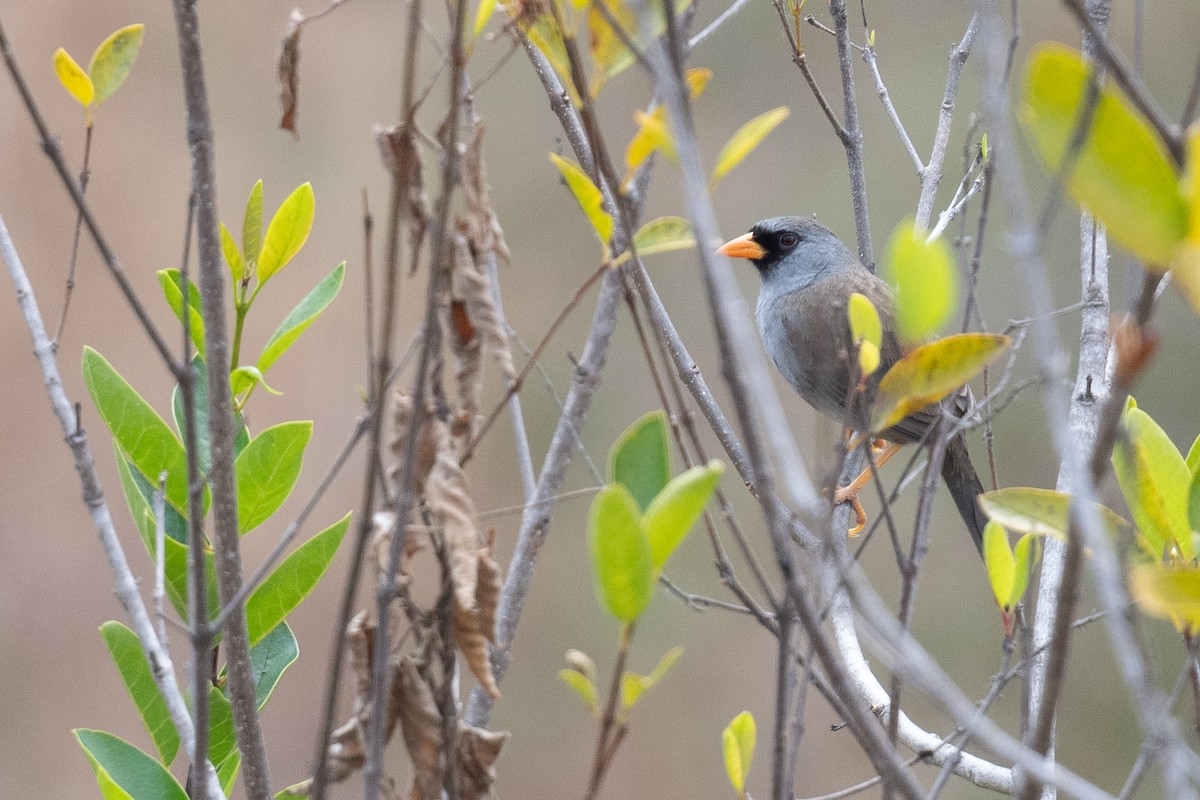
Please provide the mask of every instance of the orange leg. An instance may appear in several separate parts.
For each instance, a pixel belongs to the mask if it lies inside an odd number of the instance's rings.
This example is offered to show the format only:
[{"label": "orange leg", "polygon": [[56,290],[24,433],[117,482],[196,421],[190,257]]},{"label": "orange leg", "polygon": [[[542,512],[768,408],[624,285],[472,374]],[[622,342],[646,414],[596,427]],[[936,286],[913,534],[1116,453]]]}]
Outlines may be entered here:
[{"label": "orange leg", "polygon": [[[871,470],[869,465],[851,483],[844,487],[840,487],[835,490],[833,501],[835,505],[846,502],[851,503],[856,515],[856,524],[848,530],[851,536],[858,534],[864,528],[867,521],[867,516],[858,497],[863,488],[869,483],[871,476]],[[902,445],[890,442],[881,447],[880,443],[885,440],[876,440],[871,448],[878,453],[874,459],[876,468],[880,468],[899,451]]]}]

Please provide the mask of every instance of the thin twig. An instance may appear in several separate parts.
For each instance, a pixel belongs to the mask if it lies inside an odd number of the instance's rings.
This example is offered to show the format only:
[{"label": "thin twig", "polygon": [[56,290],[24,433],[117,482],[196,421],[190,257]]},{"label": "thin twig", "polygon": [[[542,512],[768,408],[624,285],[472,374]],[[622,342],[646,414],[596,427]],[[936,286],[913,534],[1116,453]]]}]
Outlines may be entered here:
[{"label": "thin twig", "polygon": [[[75,279],[78,260],[79,246],[83,224],[83,218],[81,213],[77,213],[72,242],[72,247],[60,319],[53,341],[57,347],[61,340],[66,324],[74,288],[76,284]],[[90,174],[89,163],[94,127],[90,118],[85,125],[85,140],[82,166],[78,178],[80,195],[85,197]]]}]

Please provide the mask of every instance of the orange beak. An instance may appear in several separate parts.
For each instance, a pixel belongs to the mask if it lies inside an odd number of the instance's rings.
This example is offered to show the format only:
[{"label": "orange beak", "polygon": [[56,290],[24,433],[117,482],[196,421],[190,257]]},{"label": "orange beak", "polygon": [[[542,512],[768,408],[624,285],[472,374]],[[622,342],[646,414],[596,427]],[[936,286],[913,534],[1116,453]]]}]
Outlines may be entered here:
[{"label": "orange beak", "polygon": [[764,257],[767,251],[753,239],[753,233],[748,233],[724,243],[716,252],[726,256],[756,260]]}]

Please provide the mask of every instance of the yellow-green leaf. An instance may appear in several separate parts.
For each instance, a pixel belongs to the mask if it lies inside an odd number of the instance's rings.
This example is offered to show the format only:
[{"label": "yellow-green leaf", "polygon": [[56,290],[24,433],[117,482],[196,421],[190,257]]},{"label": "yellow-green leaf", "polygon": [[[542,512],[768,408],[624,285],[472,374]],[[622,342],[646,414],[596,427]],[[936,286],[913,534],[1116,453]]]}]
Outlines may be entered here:
[{"label": "yellow-green leaf", "polygon": [[612,18],[621,27],[622,35],[616,32],[598,9],[593,5],[587,15],[588,42],[594,68],[589,90],[592,97],[597,97],[607,80],[627,68],[635,58],[625,44],[625,39],[635,40],[639,27],[637,17],[630,3],[625,0],[612,0],[606,4]]},{"label": "yellow-green leaf", "polygon": [[790,112],[789,108],[781,106],[755,117],[740,128],[721,149],[710,182],[710,187],[714,188],[725,175],[755,149],[770,132],[787,118]]},{"label": "yellow-green leaf", "polygon": [[1131,399],[1122,416],[1123,436],[1119,437],[1113,449],[1112,461],[1118,481],[1135,523],[1148,544],[1149,550],[1161,556],[1164,550],[1177,547],[1182,558],[1189,560],[1194,556],[1188,510],[1191,474],[1183,457],[1162,428]]},{"label": "yellow-green leaf", "polygon": [[1178,630],[1191,633],[1200,630],[1200,569],[1195,566],[1169,566],[1155,563],[1134,566],[1129,573],[1130,591],[1131,595],[1142,611],[1153,616],[1170,619]]},{"label": "yellow-green leaf", "polygon": [[754,717],[747,711],[743,711],[735,717],[723,731],[722,738],[725,769],[732,786],[739,796],[745,797],[746,780],[751,767],[756,741],[756,727]]},{"label": "yellow-green leaf", "polygon": [[95,97],[95,88],[91,79],[66,51],[60,47],[54,53],[54,66],[56,74],[60,82],[64,87],[85,109],[91,106]]},{"label": "yellow-green leaf", "polygon": [[244,276],[244,264],[243,259],[231,234],[223,222],[218,225],[223,256],[230,270],[231,276],[234,283],[241,281]]},{"label": "yellow-green leaf", "polygon": [[671,480],[646,507],[642,516],[642,523],[649,542],[653,564],[656,570],[661,570],[665,562],[686,537],[700,515],[719,482],[725,466],[718,460],[712,460],[707,464],[693,467]]},{"label": "yellow-green leaf", "polygon": [[1039,543],[1037,538],[1030,534],[1024,534],[1017,542],[1013,549],[1015,572],[1013,585],[1009,600],[1010,607],[1015,607],[1020,601],[1023,596],[1028,585],[1031,563],[1036,560],[1038,551]]},{"label": "yellow-green leaf", "polygon": [[1200,126],[1194,126],[1189,131],[1187,142],[1187,169],[1182,186],[1185,200],[1190,209],[1186,239],[1176,253],[1172,268],[1173,282],[1177,289],[1190,303],[1195,311],[1200,312]]},{"label": "yellow-green leaf", "polygon": [[588,711],[594,714],[598,711],[596,690],[594,684],[588,677],[573,669],[563,668],[558,673],[561,680],[579,695]]},{"label": "yellow-green leaf", "polygon": [[1008,540],[1008,533],[1000,523],[991,518],[986,525],[983,532],[983,555],[985,567],[993,593],[998,604],[1003,611],[1011,610],[1010,602],[1015,581],[1016,566],[1014,556]]},{"label": "yellow-green leaf", "polygon": [[[1069,526],[1070,495],[1057,491],[1032,487],[1008,487],[980,494],[979,501],[981,508],[988,517],[997,521],[1012,531],[1063,538]],[[1129,523],[1106,507],[1097,504],[1097,509],[1111,534],[1118,534],[1129,529]]]},{"label": "yellow-green leaf", "polygon": [[263,183],[260,178],[254,185],[247,201],[243,223],[243,255],[246,262],[252,265],[256,264],[259,259],[262,247],[262,219]]},{"label": "yellow-green leaf", "polygon": [[124,27],[114,32],[99,45],[92,57],[89,67],[89,73],[95,88],[95,103],[101,103],[114,93],[126,80],[138,55],[143,37],[144,25],[139,23]]},{"label": "yellow-green leaf", "polygon": [[588,540],[599,596],[603,604],[618,621],[627,624],[632,623],[644,611],[652,596],[654,583],[650,546],[641,522],[637,504],[627,488],[621,484],[610,484],[598,493],[592,503],[588,528]]},{"label": "yellow-green leaf", "polygon": [[868,342],[878,348],[882,345],[882,324],[878,313],[870,299],[858,292],[853,292],[850,296],[848,301],[847,310],[852,337],[855,341]]},{"label": "yellow-green leaf", "polygon": [[[1069,193],[1107,227],[1108,235],[1149,265],[1162,269],[1169,267],[1188,228],[1188,210],[1179,188],[1179,178],[1164,146],[1149,125],[1129,104],[1119,90],[1107,83],[1100,88],[1089,130],[1065,180]],[[1026,63],[1023,120],[1050,172],[1060,171],[1086,104],[1093,69],[1078,51],[1060,44],[1041,44]]]},{"label": "yellow-green leaf", "polygon": [[893,365],[880,381],[871,420],[871,431],[884,431],[910,414],[938,401],[970,380],[1009,346],[1010,340],[1008,336],[982,333],[968,333],[949,336],[917,347]]},{"label": "yellow-green leaf", "polygon": [[260,285],[285,266],[305,244],[312,228],[315,211],[315,200],[311,183],[306,182],[293,191],[280,206],[268,226],[256,268],[258,281]]},{"label": "yellow-green leaf", "polygon": [[906,342],[920,342],[937,333],[954,309],[957,293],[957,282],[953,259],[948,244],[941,237],[931,242],[926,242],[926,232],[917,229],[912,219],[900,223],[894,231],[888,246],[887,277],[895,293],[895,320],[897,333]]},{"label": "yellow-green leaf", "polygon": [[645,692],[661,681],[683,654],[683,647],[675,646],[662,656],[650,674],[645,676],[629,671],[625,672],[622,677],[622,704],[625,709],[632,708]]},{"label": "yellow-green leaf", "polygon": [[[691,249],[695,247],[696,241],[689,221],[681,217],[668,216],[655,219],[645,224],[634,236],[634,243],[639,257],[666,252]],[[630,258],[630,251],[625,251],[614,262],[615,267]]]},{"label": "yellow-green leaf", "polygon": [[578,165],[555,154],[550,154],[550,159],[560,171],[568,186],[605,248],[612,235],[613,227],[613,218],[603,207],[603,196],[600,190],[591,179]]}]

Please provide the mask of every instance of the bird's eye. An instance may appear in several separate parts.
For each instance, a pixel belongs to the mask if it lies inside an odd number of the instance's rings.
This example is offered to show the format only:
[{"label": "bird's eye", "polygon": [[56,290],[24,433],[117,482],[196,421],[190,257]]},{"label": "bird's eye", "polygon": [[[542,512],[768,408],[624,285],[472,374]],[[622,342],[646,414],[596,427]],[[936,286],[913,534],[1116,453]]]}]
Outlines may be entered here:
[{"label": "bird's eye", "polygon": [[800,241],[800,237],[798,234],[791,232],[786,232],[781,234],[778,240],[779,246],[786,249],[790,249],[796,246]]}]

